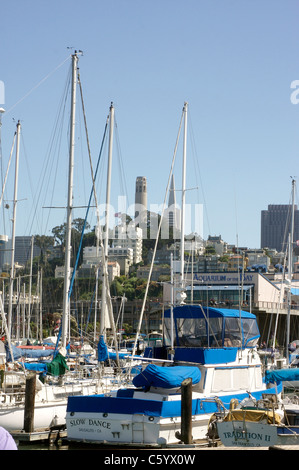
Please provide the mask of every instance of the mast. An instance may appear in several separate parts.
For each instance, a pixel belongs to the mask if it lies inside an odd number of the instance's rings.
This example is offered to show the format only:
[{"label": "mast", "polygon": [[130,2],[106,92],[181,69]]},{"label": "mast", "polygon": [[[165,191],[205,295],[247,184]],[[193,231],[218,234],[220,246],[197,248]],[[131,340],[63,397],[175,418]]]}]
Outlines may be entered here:
[{"label": "mast", "polygon": [[31,248],[30,265],[30,269],[29,286],[28,313],[28,324],[27,326],[28,330],[27,337],[30,338],[30,328],[31,314],[32,304],[31,306],[32,294],[32,274],[33,258],[34,240],[34,236],[32,236],[31,239]]},{"label": "mast", "polygon": [[182,179],[182,187],[181,220],[181,234],[180,257],[180,285],[178,295],[178,299],[179,303],[183,303],[186,296],[184,292],[183,293],[184,287],[184,256],[185,240],[184,242],[185,234],[185,207],[186,185],[186,159],[187,137],[187,117],[188,103],[185,101],[183,110],[184,116],[184,128],[183,151],[183,156]]},{"label": "mast", "polygon": [[70,279],[71,241],[72,215],[73,205],[73,180],[74,158],[75,136],[75,117],[76,103],[77,67],[78,59],[76,51],[72,56],[72,81],[71,104],[70,140],[69,153],[68,191],[67,212],[66,233],[65,256],[65,266],[64,283],[63,304],[62,331],[61,339],[63,348],[66,347],[68,328],[70,317],[70,301],[69,297]]},{"label": "mast", "polygon": [[294,222],[295,197],[295,183],[296,183],[294,179],[292,179],[292,206],[291,223],[291,227],[289,235],[288,252],[288,293],[287,291],[288,299],[288,310],[287,317],[286,340],[286,361],[288,365],[289,363],[288,346],[290,342],[290,326],[291,292],[292,283],[293,263],[293,254]]},{"label": "mast", "polygon": [[110,205],[111,179],[112,155],[113,140],[114,120],[114,108],[113,103],[111,103],[110,110],[109,135],[108,165],[107,174],[106,201],[105,227],[104,234],[104,264],[102,268],[103,275],[102,290],[102,303],[101,307],[100,328],[100,335],[103,335],[105,338],[106,323],[107,317],[107,300],[106,289],[108,289],[106,276],[105,272],[107,268],[108,258],[109,225]]},{"label": "mast", "polygon": [[39,275],[39,323],[40,327],[39,330],[39,338],[41,344],[42,342],[43,337],[42,324],[42,286],[43,272],[41,268]]},{"label": "mast", "polygon": [[15,237],[16,215],[17,204],[18,182],[19,160],[20,131],[21,127],[20,121],[18,121],[16,135],[17,133],[16,146],[16,155],[15,170],[14,193],[13,209],[12,230],[12,237],[11,258],[10,277],[9,294],[9,298],[8,321],[8,329],[10,337],[12,332],[12,307],[13,285],[15,271],[14,268],[15,246]]}]

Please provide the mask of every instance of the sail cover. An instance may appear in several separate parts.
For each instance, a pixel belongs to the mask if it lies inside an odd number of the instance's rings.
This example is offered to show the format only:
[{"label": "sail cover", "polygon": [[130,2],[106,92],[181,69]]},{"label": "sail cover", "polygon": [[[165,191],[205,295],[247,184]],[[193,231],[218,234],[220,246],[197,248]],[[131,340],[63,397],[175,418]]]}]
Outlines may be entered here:
[{"label": "sail cover", "polygon": [[182,382],[187,378],[191,378],[194,385],[199,382],[201,378],[200,370],[196,367],[182,366],[166,367],[158,366],[154,364],[149,364],[141,373],[134,377],[133,382],[134,386],[140,388],[146,389],[152,386],[155,387],[167,388],[167,389],[180,387]]},{"label": "sail cover", "polygon": [[292,368],[288,369],[283,369],[271,370],[266,370],[265,375],[265,379],[266,383],[273,383],[287,381],[298,381],[299,379],[299,368]]},{"label": "sail cover", "polygon": [[99,340],[98,347],[98,361],[101,362],[105,362],[108,358],[108,349],[104,339],[104,337],[105,336],[101,335]]},{"label": "sail cover", "polygon": [[10,350],[8,346],[8,344],[5,345],[7,362],[9,362],[13,360],[18,360],[21,358],[31,358],[36,359],[53,356],[53,350],[51,349],[27,349],[17,348],[16,346],[12,345],[11,346],[13,355],[13,359],[11,356]]}]

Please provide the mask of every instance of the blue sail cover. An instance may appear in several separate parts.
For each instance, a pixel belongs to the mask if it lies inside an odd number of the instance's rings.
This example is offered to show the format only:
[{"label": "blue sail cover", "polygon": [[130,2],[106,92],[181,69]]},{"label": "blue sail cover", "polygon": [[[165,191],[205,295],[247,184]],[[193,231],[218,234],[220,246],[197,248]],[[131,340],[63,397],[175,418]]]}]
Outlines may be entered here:
[{"label": "blue sail cover", "polygon": [[133,378],[133,383],[135,387],[140,388],[146,389],[151,386],[156,387],[167,388],[167,389],[180,387],[182,382],[186,379],[191,377],[193,385],[199,382],[201,378],[200,370],[196,367],[181,366],[167,367],[158,366],[154,364],[150,364],[139,374]]},{"label": "blue sail cover", "polygon": [[299,368],[292,368],[288,369],[284,369],[270,370],[272,371],[266,370],[265,375],[265,379],[266,383],[277,383],[285,381],[299,381]]},{"label": "blue sail cover", "polygon": [[[25,348],[27,349],[18,348],[13,345],[11,345],[13,357],[14,360],[17,360],[21,358],[34,358],[36,359],[41,358],[48,357],[52,356],[54,351],[51,349],[46,349],[44,350],[40,349],[34,350],[36,349],[31,349]],[[7,362],[13,361],[12,360],[10,350],[7,344],[6,346],[5,344]]]},{"label": "blue sail cover", "polygon": [[108,358],[108,349],[104,339],[104,337],[105,336],[101,335],[99,340],[98,347],[98,361],[101,362],[105,362]]},{"label": "blue sail cover", "polygon": [[25,369],[46,374],[47,372],[47,363],[26,363],[25,361],[24,365]]}]

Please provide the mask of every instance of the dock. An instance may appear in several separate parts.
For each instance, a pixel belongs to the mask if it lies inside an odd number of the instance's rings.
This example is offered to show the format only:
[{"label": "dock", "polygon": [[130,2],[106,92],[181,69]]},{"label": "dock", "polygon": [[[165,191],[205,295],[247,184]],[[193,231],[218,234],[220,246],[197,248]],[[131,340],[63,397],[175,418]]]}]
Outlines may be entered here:
[{"label": "dock", "polygon": [[37,429],[33,431],[29,432],[22,430],[11,431],[10,433],[16,442],[21,443],[32,443],[41,442],[45,441],[52,445],[59,441],[61,439],[65,439],[67,436],[66,425],[60,426],[54,426],[50,428],[46,429]]}]

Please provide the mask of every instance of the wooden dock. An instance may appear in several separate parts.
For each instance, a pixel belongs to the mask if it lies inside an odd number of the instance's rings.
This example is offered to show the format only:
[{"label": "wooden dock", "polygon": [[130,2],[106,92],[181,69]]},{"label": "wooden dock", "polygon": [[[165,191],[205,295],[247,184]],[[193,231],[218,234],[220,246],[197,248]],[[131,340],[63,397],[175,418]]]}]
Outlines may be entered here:
[{"label": "wooden dock", "polygon": [[60,439],[65,439],[67,436],[66,426],[56,426],[51,428],[45,429],[37,429],[31,432],[25,432],[24,430],[12,431],[10,433],[16,442],[23,443],[29,443],[47,441],[50,445],[56,443]]}]

